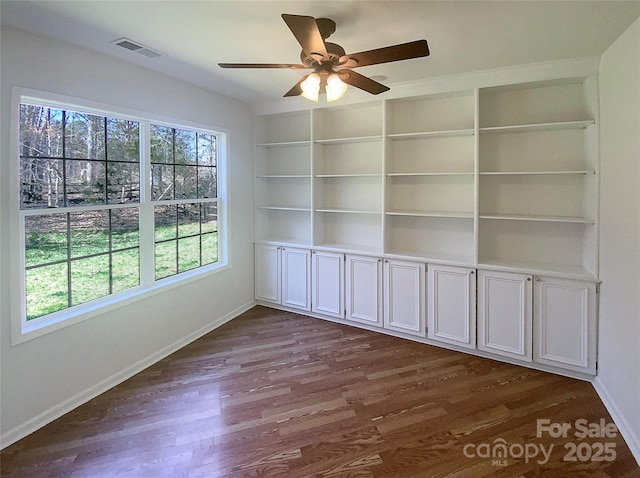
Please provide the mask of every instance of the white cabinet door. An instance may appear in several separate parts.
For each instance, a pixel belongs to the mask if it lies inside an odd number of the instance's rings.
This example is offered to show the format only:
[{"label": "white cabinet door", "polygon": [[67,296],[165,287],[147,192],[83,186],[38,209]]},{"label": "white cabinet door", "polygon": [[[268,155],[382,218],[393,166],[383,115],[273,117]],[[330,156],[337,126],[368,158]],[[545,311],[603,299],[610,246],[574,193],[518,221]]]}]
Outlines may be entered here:
[{"label": "white cabinet door", "polygon": [[384,327],[389,329],[423,337],[425,336],[425,264],[398,260],[384,260],[384,288],[385,292],[384,317]]},{"label": "white cabinet door", "polygon": [[563,279],[542,277],[536,277],[534,293],[535,299],[534,358],[536,362],[561,367],[567,369],[595,374],[596,370],[596,287],[595,283]]},{"label": "white cabinet door", "polygon": [[507,357],[528,361],[532,361],[532,276],[524,274],[478,270],[478,349]]},{"label": "white cabinet door", "polygon": [[468,268],[433,265],[429,264],[427,268],[428,272],[427,281],[427,312],[428,322],[427,333],[429,338],[472,349],[476,349],[476,289],[475,270]]},{"label": "white cabinet door", "polygon": [[282,247],[282,260],[281,264],[282,268],[282,305],[294,308],[310,311],[310,259],[310,250]]},{"label": "white cabinet door", "polygon": [[255,244],[255,296],[256,300],[275,303],[280,303],[281,297],[281,247],[273,245]]},{"label": "white cabinet door", "polygon": [[373,257],[354,255],[347,255],[345,279],[346,285],[346,319],[357,322],[380,326],[382,322],[383,299],[382,280],[382,259]]},{"label": "white cabinet door", "polygon": [[344,254],[340,253],[324,252],[312,251],[312,311],[318,313],[340,318],[344,318]]}]

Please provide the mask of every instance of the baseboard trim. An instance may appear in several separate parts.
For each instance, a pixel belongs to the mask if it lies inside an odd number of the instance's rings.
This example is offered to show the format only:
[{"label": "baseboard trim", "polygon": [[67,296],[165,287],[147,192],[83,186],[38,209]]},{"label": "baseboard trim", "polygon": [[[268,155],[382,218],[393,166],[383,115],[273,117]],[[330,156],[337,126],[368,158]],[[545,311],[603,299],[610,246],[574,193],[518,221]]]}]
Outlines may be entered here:
[{"label": "baseboard trim", "polygon": [[255,306],[257,301],[252,300],[188,335],[178,340],[121,371],[69,398],[8,431],[0,436],[0,449],[7,447],[74,409],[126,380],[162,359],[182,348],[195,340],[212,331]]},{"label": "baseboard trim", "polygon": [[640,466],[640,438],[635,433],[633,429],[628,423],[625,417],[618,408],[613,398],[602,383],[600,377],[596,377],[592,382],[595,390],[611,416],[639,466]]}]

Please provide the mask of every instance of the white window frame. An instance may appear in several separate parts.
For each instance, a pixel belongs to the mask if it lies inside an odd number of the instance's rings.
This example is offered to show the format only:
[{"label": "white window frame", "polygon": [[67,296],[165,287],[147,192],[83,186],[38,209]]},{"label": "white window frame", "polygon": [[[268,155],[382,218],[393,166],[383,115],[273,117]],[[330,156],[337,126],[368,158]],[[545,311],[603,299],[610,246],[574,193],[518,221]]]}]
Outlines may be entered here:
[{"label": "white window frame", "polygon": [[[10,279],[11,343],[15,345],[72,325],[168,290],[225,270],[230,267],[228,216],[228,173],[230,132],[223,128],[170,118],[82,99],[14,86],[12,90],[9,169],[12,173],[9,188],[10,229],[9,234],[9,261]],[[35,214],[38,210],[20,209],[19,165],[19,124],[20,104],[24,102],[61,109],[78,110],[83,112],[139,122],[140,126],[140,202],[127,204],[128,207],[138,207],[140,226],[139,242],[140,260],[140,284],[136,287],[26,321],[26,303],[24,217]],[[150,123],[181,129],[217,135],[217,190],[218,262],[202,266],[161,279],[155,280],[154,255],[154,206],[165,202],[151,200],[151,168],[149,143]],[[64,211],[86,210],[86,207],[68,207]]]}]

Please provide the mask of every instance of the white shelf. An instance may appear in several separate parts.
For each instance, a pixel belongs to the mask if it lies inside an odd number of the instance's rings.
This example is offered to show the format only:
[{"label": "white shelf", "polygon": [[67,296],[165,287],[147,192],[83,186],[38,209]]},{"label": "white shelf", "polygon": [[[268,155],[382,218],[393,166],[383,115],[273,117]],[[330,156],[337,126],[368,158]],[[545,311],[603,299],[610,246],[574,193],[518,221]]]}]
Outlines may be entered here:
[{"label": "white shelf", "polygon": [[592,170],[569,170],[565,171],[559,170],[552,170],[530,171],[482,171],[478,174],[483,175],[549,175],[580,175],[595,174],[595,170],[591,169]]},{"label": "white shelf", "polygon": [[380,215],[382,211],[376,210],[357,209],[341,208],[316,208],[314,212],[329,213],[352,214],[376,215]]},{"label": "white shelf", "polygon": [[473,176],[475,172],[396,172],[392,173],[387,173],[386,176],[391,177],[400,177],[417,176],[415,177],[424,176]]},{"label": "white shelf", "polygon": [[310,212],[311,210],[310,208],[306,207],[283,206],[257,206],[257,209],[262,210],[270,210],[289,211]]},{"label": "white shelf", "polygon": [[289,178],[298,178],[309,179],[311,176],[307,174],[267,174],[263,175],[257,175],[256,178],[263,179],[268,179]]},{"label": "white shelf", "polygon": [[575,129],[584,129],[594,124],[594,120],[580,120],[576,121],[567,121],[543,123],[523,124],[502,126],[480,127],[480,133],[511,133],[537,131],[552,130]]},{"label": "white shelf", "polygon": [[254,240],[254,244],[276,245],[286,247],[298,247],[302,246],[307,247],[311,247],[312,245],[309,241],[303,240],[299,238],[291,237],[284,237],[270,236]]},{"label": "white shelf", "polygon": [[381,173],[352,173],[350,174],[316,174],[314,178],[356,178],[377,177],[382,177]]},{"label": "white shelf", "polygon": [[479,219],[498,220],[521,221],[553,222],[583,224],[593,224],[596,222],[592,219],[581,217],[554,216],[524,215],[526,214],[480,214]]},{"label": "white shelf", "polygon": [[387,134],[387,138],[394,140],[415,139],[438,137],[465,136],[474,136],[474,129],[460,129],[458,130],[430,131],[417,132],[399,133],[393,133]]},{"label": "white shelf", "polygon": [[349,137],[337,138],[319,139],[315,139],[313,143],[320,144],[339,144],[354,143],[367,142],[382,141],[382,135],[376,135],[374,136],[363,136]]},{"label": "white shelf", "polygon": [[256,147],[263,148],[273,148],[292,147],[307,146],[312,143],[308,140],[301,140],[297,141],[290,141],[272,142],[260,143],[256,144]]},{"label": "white shelf", "polygon": [[337,242],[321,242],[314,245],[314,249],[333,252],[348,252],[381,256],[382,252],[380,248],[375,246],[360,244]]},{"label": "white shelf", "polygon": [[385,259],[386,258],[405,260],[410,260],[424,262],[471,267],[475,265],[474,257],[470,255],[464,255],[443,253],[435,251],[426,251],[408,250],[392,249],[384,254]]},{"label": "white shelf", "polygon": [[473,219],[474,215],[473,212],[459,212],[437,211],[423,211],[401,210],[391,210],[393,211],[388,211],[384,214],[391,216],[402,216],[425,217],[439,217],[443,218],[464,219]]}]

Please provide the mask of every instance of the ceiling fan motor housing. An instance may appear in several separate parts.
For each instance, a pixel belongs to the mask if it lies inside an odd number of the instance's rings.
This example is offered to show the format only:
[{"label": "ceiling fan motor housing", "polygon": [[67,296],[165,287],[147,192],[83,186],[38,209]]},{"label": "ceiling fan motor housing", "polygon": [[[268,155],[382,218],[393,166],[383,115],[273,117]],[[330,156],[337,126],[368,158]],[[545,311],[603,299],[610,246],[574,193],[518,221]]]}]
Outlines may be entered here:
[{"label": "ceiling fan motor housing", "polygon": [[319,59],[321,55],[318,55],[318,58],[314,58],[315,54],[308,55],[302,50],[300,54],[300,58],[302,63],[306,66],[311,68],[315,68],[320,65],[324,63],[328,63],[332,65],[337,65],[340,59],[346,55],[345,51],[340,45],[333,43],[329,42],[325,42],[327,52],[329,57],[329,61],[323,61]]}]

